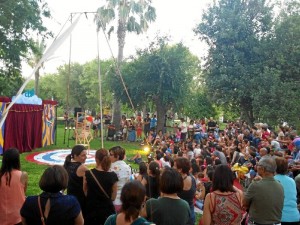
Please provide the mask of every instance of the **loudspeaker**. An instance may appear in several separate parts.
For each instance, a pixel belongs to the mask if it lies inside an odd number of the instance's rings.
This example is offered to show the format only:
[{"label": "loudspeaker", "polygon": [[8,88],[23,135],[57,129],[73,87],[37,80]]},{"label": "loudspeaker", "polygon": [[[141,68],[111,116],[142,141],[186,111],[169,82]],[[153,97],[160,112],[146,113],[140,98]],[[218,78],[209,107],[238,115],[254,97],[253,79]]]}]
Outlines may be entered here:
[{"label": "loudspeaker", "polygon": [[77,114],[78,112],[82,112],[82,108],[76,107],[74,109],[74,118],[77,118]]}]

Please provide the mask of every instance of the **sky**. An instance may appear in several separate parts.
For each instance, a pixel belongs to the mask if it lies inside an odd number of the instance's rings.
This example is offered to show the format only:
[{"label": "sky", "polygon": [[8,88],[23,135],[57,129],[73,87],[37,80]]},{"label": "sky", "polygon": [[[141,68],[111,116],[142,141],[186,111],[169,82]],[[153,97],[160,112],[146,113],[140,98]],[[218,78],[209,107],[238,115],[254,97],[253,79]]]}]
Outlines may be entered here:
[{"label": "sky", "polygon": [[[194,34],[193,29],[201,20],[203,10],[207,8],[211,0],[153,0],[153,6],[156,8],[157,18],[155,22],[150,24],[148,31],[141,35],[127,33],[124,51],[124,58],[134,55],[137,49],[146,48],[150,42],[154,40],[157,35],[168,35],[173,43],[183,42],[185,46],[189,47],[191,52],[201,58],[207,53],[207,46],[199,40],[199,38]],[[55,52],[55,56],[44,64],[44,68],[41,70],[41,74],[56,72],[58,66],[68,63],[70,58],[72,62],[84,63],[97,57],[97,41],[96,26],[94,22],[94,16],[91,14],[87,14],[87,18],[83,15],[72,34],[72,39],[67,39],[63,45]],[[71,22],[66,23],[71,13],[78,12],[94,12],[99,7],[105,4],[105,0],[48,0],[48,4],[52,14],[52,20],[46,20],[45,24],[48,29],[53,32],[55,38],[65,23],[67,27]],[[118,50],[116,34],[113,33],[108,45],[102,32],[100,32],[99,39],[100,59],[107,59],[112,57],[109,47],[111,47],[114,57],[117,57]],[[24,63],[23,68],[23,76],[27,76],[31,73],[32,69]],[[48,47],[52,43],[53,39],[49,39],[47,43]],[[71,55],[70,52],[70,42],[71,44]]]}]

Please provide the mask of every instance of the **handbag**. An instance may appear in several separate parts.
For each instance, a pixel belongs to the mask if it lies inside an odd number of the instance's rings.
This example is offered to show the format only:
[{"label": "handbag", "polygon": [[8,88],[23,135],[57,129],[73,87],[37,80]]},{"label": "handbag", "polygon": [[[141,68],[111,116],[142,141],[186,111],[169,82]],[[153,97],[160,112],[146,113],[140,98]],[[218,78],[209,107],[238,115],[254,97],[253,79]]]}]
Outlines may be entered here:
[{"label": "handbag", "polygon": [[111,199],[106,192],[102,186],[96,178],[91,169],[90,172],[95,181],[101,190],[105,195],[108,199]]}]

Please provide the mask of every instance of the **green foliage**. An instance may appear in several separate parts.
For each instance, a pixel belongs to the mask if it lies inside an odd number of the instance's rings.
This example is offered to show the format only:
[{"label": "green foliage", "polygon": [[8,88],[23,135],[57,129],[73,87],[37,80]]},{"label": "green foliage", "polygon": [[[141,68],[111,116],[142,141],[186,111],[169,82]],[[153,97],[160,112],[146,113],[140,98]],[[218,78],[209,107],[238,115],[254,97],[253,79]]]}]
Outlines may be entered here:
[{"label": "green foliage", "polygon": [[[137,57],[123,65],[122,74],[130,96],[135,107],[140,110],[150,101],[156,106],[158,121],[158,129],[162,128],[164,120],[164,116],[168,109],[182,109],[185,104],[189,104],[185,100],[190,93],[190,89],[189,84],[192,83],[194,77],[200,76],[200,64],[198,58],[190,53],[188,49],[180,43],[172,46],[168,45],[163,39],[159,39],[158,43],[154,43],[147,49],[138,52]],[[128,103],[128,99],[124,89],[120,81],[115,77],[111,82],[116,96],[121,99],[123,103]]]},{"label": "green foliage", "polygon": [[[106,5],[101,7],[96,11],[98,12],[95,18],[98,28],[102,27],[105,31],[108,28],[106,27],[116,19],[116,13],[119,17],[118,26],[122,25],[127,28],[127,31],[131,32],[135,32],[139,34],[147,30],[148,28],[148,23],[155,21],[156,17],[156,13],[155,9],[151,5],[151,0],[141,1],[130,1],[126,0],[124,1],[106,0]],[[112,25],[109,31],[115,30]]]},{"label": "green foliage", "polygon": [[[64,94],[60,92],[58,79],[58,75],[56,74],[47,74],[49,75],[42,76],[40,80],[40,92],[39,97],[43,99],[51,99],[58,100],[61,104],[61,99],[59,99],[63,96],[65,96]],[[63,90],[66,88],[62,89]]]},{"label": "green foliage", "polygon": [[217,114],[215,109],[211,103],[208,98],[207,93],[198,90],[196,91],[192,91],[188,98],[186,99],[186,103],[183,109],[184,115],[189,116],[187,117],[195,119],[204,118],[208,118],[212,116],[215,117]]},{"label": "green foliage", "polygon": [[21,80],[20,76],[21,64],[22,59],[26,58],[26,54],[33,46],[32,36],[35,34],[47,36],[47,30],[42,23],[42,17],[49,17],[50,15],[47,5],[43,0],[34,0],[30,1],[26,0],[18,0],[14,1],[6,0],[0,1],[0,66],[0,85],[1,95],[5,95],[10,96],[17,91]]},{"label": "green foliage", "polygon": [[0,96],[6,96],[10,97],[15,96],[18,90],[21,86],[24,81],[24,79],[20,76],[13,76],[9,77],[3,76],[0,73]]},{"label": "green foliage", "polygon": [[205,73],[205,82],[214,104],[232,112],[240,112],[242,118],[249,122],[262,121],[272,125],[276,125],[283,121],[295,124],[299,121],[299,113],[300,107],[297,100],[300,95],[299,89],[300,71],[299,63],[300,57],[300,45],[299,41],[300,35],[300,3],[296,0],[290,0],[281,5],[281,11],[277,18],[272,18],[272,6],[268,5],[267,1],[255,0],[222,0],[210,7],[203,17],[203,22],[199,24],[195,31],[204,40],[208,43],[210,48]]},{"label": "green foliage", "polygon": [[[100,97],[99,90],[98,67],[98,60],[94,60],[85,64],[84,65],[84,71],[82,75],[79,80],[81,86],[85,87],[86,89],[86,96],[87,100],[86,105],[87,108],[92,109],[99,111],[100,110],[99,101]],[[112,107],[113,95],[108,83],[108,78],[109,74],[108,73],[113,64],[113,60],[108,60],[104,61],[100,61],[100,75],[101,79],[102,97],[102,103],[103,107],[107,107],[110,108]],[[95,108],[96,104],[99,107]]]},{"label": "green foliage", "polygon": [[[100,110],[98,73],[98,60],[93,60],[84,64],[75,63],[70,65],[70,82],[69,105],[70,108],[77,107],[81,107],[84,109],[88,109],[98,111]],[[39,97],[43,99],[53,99],[58,101],[60,106],[66,109],[67,105],[67,93],[69,70],[69,65],[65,64],[58,68],[58,74],[48,74],[41,77],[40,82],[40,93]],[[111,107],[113,97],[107,82],[108,72],[112,64],[112,60],[100,61],[101,75],[102,93],[102,97],[103,107]],[[31,89],[34,85],[34,81],[30,81],[26,88],[27,89]]]},{"label": "green foliage", "polygon": [[272,8],[267,5],[266,1],[256,0],[248,0],[244,1],[238,0],[220,0],[209,8],[204,14],[201,23],[196,27],[195,31],[202,39],[206,41],[210,48],[205,73],[206,77],[205,81],[212,100],[218,105],[227,107],[231,106],[232,109],[239,108],[241,113],[241,117],[251,123],[254,121],[253,108],[253,94],[256,90],[258,83],[254,82],[254,78],[262,73],[262,57],[263,49],[261,49],[261,42],[271,29],[272,25]]}]

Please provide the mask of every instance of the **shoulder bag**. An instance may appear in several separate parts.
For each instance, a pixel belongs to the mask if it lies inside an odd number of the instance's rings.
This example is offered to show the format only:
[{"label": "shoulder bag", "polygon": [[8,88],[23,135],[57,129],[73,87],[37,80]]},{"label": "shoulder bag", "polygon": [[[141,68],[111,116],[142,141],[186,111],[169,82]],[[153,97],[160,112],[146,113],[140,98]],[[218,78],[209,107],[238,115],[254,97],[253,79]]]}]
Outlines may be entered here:
[{"label": "shoulder bag", "polygon": [[95,181],[101,190],[105,195],[108,199],[111,199],[108,195],[107,193],[97,179],[93,173],[91,169],[90,172]]}]

